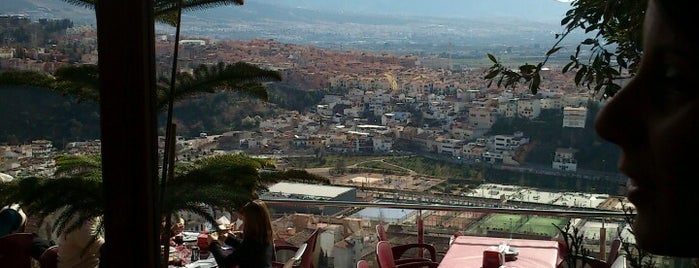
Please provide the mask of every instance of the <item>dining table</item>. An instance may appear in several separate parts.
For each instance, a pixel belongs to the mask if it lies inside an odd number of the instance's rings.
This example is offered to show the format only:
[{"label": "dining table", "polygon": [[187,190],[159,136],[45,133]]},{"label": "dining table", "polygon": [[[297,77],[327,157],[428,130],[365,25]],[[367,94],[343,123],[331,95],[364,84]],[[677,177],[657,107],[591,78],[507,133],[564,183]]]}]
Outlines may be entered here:
[{"label": "dining table", "polygon": [[[198,259],[199,260],[193,261],[189,260],[185,262],[181,265],[168,265],[168,268],[214,268],[218,267],[218,266],[215,259],[212,254],[208,254],[206,257]],[[175,257],[178,253],[174,253],[170,255]]]},{"label": "dining table", "polygon": [[463,235],[455,238],[439,264],[439,268],[479,268],[483,266],[484,251],[495,249],[502,245],[508,246],[514,252],[518,254],[513,258],[507,258],[503,267],[512,268],[555,268],[562,262],[562,258],[559,254],[559,242],[551,240],[514,239],[506,238],[471,236]]},{"label": "dining table", "polygon": [[[200,232],[183,231],[182,235],[183,237],[182,241],[187,252],[188,253],[182,254],[174,247],[170,247],[170,256],[175,257],[187,259],[183,264],[179,266],[175,265],[169,265],[168,268],[214,268],[218,267],[218,266],[214,257],[213,254],[204,254],[198,259],[194,261],[190,260],[191,252],[191,247],[196,246],[198,237],[203,233]],[[230,254],[232,249],[229,245],[225,245],[221,248],[224,250],[224,254]]]}]

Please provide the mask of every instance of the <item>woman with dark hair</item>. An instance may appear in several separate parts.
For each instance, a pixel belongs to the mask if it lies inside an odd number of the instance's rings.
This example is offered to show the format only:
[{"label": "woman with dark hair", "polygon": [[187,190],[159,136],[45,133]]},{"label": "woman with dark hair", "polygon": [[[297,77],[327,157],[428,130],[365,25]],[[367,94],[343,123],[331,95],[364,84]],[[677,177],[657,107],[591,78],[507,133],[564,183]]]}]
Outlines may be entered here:
[{"label": "woman with dark hair", "polygon": [[274,255],[273,234],[270,216],[269,212],[265,204],[260,200],[256,200],[248,203],[242,207],[240,214],[244,223],[241,237],[228,236],[228,237],[221,236],[221,239],[225,239],[225,243],[233,246],[233,252],[225,257],[218,236],[215,232],[209,235],[210,252],[213,254],[219,267],[224,268],[228,268],[236,265],[240,268],[268,268],[272,267],[272,260]]},{"label": "woman with dark hair", "polygon": [[18,204],[13,204],[0,208],[0,237],[10,234],[18,232],[23,232],[26,225],[27,217]]},{"label": "woman with dark hair", "polygon": [[643,54],[639,69],[635,77],[604,106],[596,121],[596,129],[601,137],[618,145],[622,151],[618,165],[620,170],[629,177],[627,194],[637,213],[634,220],[633,229],[637,245],[653,254],[683,257],[699,257],[696,244],[699,239],[699,233],[692,230],[691,220],[693,213],[699,211],[699,173],[696,168],[696,156],[699,149],[699,76],[698,61],[699,31],[693,22],[699,10],[697,1],[679,0],[649,0],[645,15],[643,35]]}]

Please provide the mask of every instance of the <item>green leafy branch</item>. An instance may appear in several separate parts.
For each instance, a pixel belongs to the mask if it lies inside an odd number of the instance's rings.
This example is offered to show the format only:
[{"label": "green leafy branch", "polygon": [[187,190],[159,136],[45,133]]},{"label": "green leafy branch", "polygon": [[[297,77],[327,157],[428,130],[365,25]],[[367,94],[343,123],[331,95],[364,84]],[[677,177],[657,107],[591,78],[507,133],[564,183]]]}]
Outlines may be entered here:
[{"label": "green leafy branch", "polygon": [[[657,267],[657,264],[653,258],[653,255],[639,247],[634,243],[629,243],[623,240],[621,234],[623,230],[622,228],[617,229],[618,235],[622,240],[622,250],[627,257],[627,261],[630,266],[636,268],[652,268]],[[635,211],[632,206],[628,206],[624,204],[623,200],[620,199],[621,206],[626,216],[624,218],[625,223],[629,226],[633,226]],[[634,235],[633,229],[629,229],[630,234]]]},{"label": "green leafy branch", "polygon": [[[540,88],[541,82],[541,71],[552,55],[556,54],[562,49],[561,42],[573,32],[581,30],[588,34],[595,33],[593,37],[587,38],[578,44],[568,63],[561,69],[562,73],[576,71],[574,82],[576,86],[584,86],[601,98],[606,98],[612,96],[621,89],[620,81],[631,77],[636,73],[642,52],[641,41],[642,25],[647,1],[613,0],[576,0],[571,3],[571,8],[560,22],[566,28],[563,32],[555,35],[556,42],[546,53],[543,61],[536,64],[524,64],[515,69],[506,66],[492,54],[486,55],[494,63],[486,72],[484,79],[488,81],[489,88],[495,80],[498,87],[514,88],[521,83],[525,83],[532,94],[536,94]],[[581,59],[583,48],[591,52],[587,58]]]}]

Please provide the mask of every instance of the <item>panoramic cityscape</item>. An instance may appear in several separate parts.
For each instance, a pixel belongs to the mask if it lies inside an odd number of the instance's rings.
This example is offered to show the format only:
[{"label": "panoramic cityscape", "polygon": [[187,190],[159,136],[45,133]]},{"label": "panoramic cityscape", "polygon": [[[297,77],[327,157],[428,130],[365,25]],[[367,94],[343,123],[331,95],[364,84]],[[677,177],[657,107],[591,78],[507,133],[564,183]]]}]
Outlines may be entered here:
[{"label": "panoramic cityscape", "polygon": [[[220,229],[241,228],[243,221],[237,214],[251,198],[263,200],[269,208],[275,246],[304,247],[313,257],[299,257],[299,267],[379,267],[378,249],[382,240],[394,245],[429,244],[437,251],[431,260],[441,267],[467,267],[454,252],[474,250],[478,265],[486,266],[485,246],[472,246],[465,238],[482,239],[496,248],[504,243],[518,252],[498,249],[507,267],[579,267],[564,254],[586,256],[610,266],[640,260],[652,260],[655,267],[685,267],[685,260],[639,254],[630,227],[635,207],[626,199],[627,177],[617,171],[618,149],[595,134],[594,119],[607,102],[602,93],[576,82],[580,79],[565,66],[584,34],[572,34],[555,56],[550,52],[563,30],[559,22],[568,7],[567,2],[542,0],[529,8],[541,13],[523,15],[521,4],[496,0],[491,5],[458,7],[471,10],[467,18],[446,10],[401,8],[390,14],[385,10],[396,3],[370,0],[362,10],[333,0],[326,3],[260,1],[183,14],[181,34],[165,23],[155,24],[154,62],[158,88],[156,104],[158,173],[169,174],[173,202],[163,219],[182,220],[184,242],[169,248],[170,267],[215,267],[216,261],[195,260],[191,255],[200,235]],[[93,11],[58,1],[22,1],[0,8],[0,110],[0,173],[3,184],[0,201],[12,201],[19,189],[62,189],[60,202],[72,209],[108,199],[98,194],[71,197],[79,188],[40,188],[65,178],[102,183],[103,131],[100,103],[104,103],[97,88],[98,34]],[[505,87],[486,78],[490,66],[497,62],[515,66],[546,61],[536,93],[525,82]],[[32,214],[28,210],[25,231],[55,241],[67,222],[55,225],[63,209]],[[254,166],[253,182],[209,184],[207,175],[242,181],[248,178],[247,168],[214,170],[229,159]],[[235,197],[196,198],[232,185]],[[276,261],[284,262],[297,252],[276,250]],[[216,84],[217,75],[228,75],[238,80]],[[92,209],[90,216],[102,216],[106,209]],[[427,250],[405,253],[423,257]],[[36,179],[36,187],[21,184]],[[46,267],[34,260],[31,267]],[[176,183],[192,179],[193,185]],[[180,91],[167,92],[171,85]]]}]

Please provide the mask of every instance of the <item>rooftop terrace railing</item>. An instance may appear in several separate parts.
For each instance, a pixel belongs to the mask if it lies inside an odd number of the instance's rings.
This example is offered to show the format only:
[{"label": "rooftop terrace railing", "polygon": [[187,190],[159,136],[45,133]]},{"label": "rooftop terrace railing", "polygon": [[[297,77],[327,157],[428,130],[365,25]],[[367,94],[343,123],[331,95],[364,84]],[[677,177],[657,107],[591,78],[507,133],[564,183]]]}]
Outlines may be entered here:
[{"label": "rooftop terrace railing", "polygon": [[266,203],[272,205],[302,206],[309,207],[340,207],[367,208],[371,207],[404,209],[421,210],[448,211],[489,213],[530,215],[566,217],[592,219],[623,219],[634,214],[620,211],[596,210],[546,209],[513,208],[458,205],[428,204],[395,203],[391,202],[372,202],[350,201],[312,200],[286,199],[261,199]]},{"label": "rooftop terrace railing", "polygon": [[[563,207],[561,209],[551,208],[540,209],[536,208],[522,208],[487,206],[406,203],[383,201],[376,202],[348,201],[314,200],[281,198],[261,198],[266,203],[271,207],[284,208],[311,208],[316,211],[333,211],[328,208],[346,208],[337,211],[343,211],[338,213],[324,216],[338,216],[342,215],[349,216],[361,209],[368,208],[377,208],[400,209],[416,211],[415,220],[407,220],[408,225],[402,226],[413,226],[412,233],[417,235],[417,242],[422,244],[425,238],[425,217],[435,211],[464,212],[470,212],[476,214],[497,214],[554,217],[558,218],[581,219],[588,222],[602,222],[599,226],[592,227],[593,239],[587,239],[588,246],[599,256],[605,256],[607,243],[611,241],[614,231],[604,227],[606,222],[610,228],[613,224],[623,222],[634,214],[627,212],[585,208],[579,210]],[[489,230],[485,232],[494,236],[503,235],[513,238],[513,231],[511,227],[493,228],[496,226],[488,226]],[[540,238],[529,238],[532,239],[546,239],[545,236],[536,236]],[[432,229],[439,228],[432,221]],[[430,235],[434,235],[436,230],[430,230]],[[452,233],[458,228],[450,227]],[[514,233],[515,237],[523,234]],[[441,235],[451,235],[445,232]],[[609,235],[601,234],[611,232]],[[415,222],[414,226],[409,222]],[[558,235],[558,229],[554,232]],[[522,238],[527,238],[527,234]],[[512,225],[513,221],[508,223]]]}]

